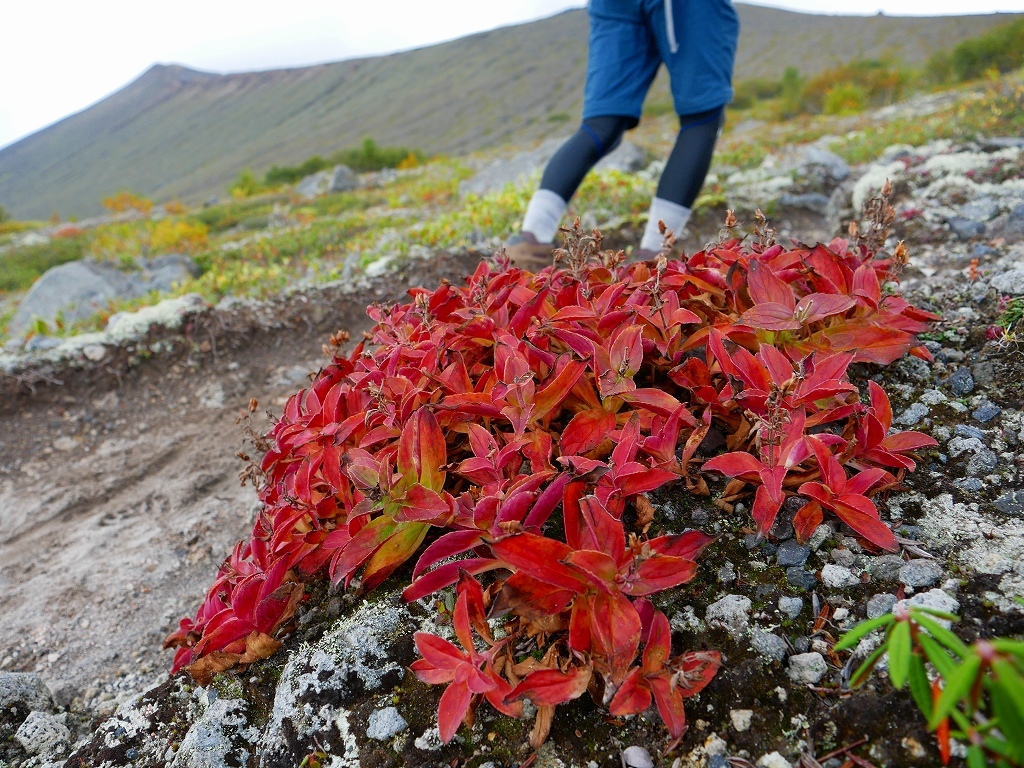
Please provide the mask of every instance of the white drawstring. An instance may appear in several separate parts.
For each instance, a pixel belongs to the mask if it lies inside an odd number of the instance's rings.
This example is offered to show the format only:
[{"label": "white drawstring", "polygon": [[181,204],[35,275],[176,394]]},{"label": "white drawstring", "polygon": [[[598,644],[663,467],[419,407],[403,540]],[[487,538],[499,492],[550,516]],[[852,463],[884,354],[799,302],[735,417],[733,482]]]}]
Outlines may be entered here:
[{"label": "white drawstring", "polygon": [[675,35],[674,22],[672,6],[672,0],[664,0],[665,18],[670,52],[674,54],[678,51],[679,46]]}]

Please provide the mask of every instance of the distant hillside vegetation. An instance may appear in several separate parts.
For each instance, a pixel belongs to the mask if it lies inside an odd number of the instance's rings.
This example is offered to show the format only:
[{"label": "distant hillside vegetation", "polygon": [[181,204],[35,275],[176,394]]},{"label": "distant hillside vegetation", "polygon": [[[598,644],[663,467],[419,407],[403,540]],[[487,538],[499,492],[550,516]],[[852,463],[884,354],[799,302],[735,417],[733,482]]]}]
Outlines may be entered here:
[{"label": "distant hillside vegetation", "polygon": [[[383,145],[411,146],[432,153],[460,153],[564,133],[579,114],[585,63],[587,24],[585,12],[580,9],[528,24],[508,27],[409,52],[298,69],[222,75],[194,71],[180,66],[156,65],[131,84],[97,104],[0,151],[0,202],[18,218],[45,218],[55,211],[64,216],[97,214],[102,197],[126,188],[160,201],[174,197],[193,202],[222,191],[243,167],[261,174],[271,166],[296,164],[315,154],[328,155],[371,136]],[[736,78],[777,77],[790,65],[809,75],[854,58],[896,57],[912,65],[923,64],[931,53],[1017,17],[1011,15],[917,18],[816,16],[740,4],[743,25]],[[651,99],[665,99],[664,82],[660,78]]]}]

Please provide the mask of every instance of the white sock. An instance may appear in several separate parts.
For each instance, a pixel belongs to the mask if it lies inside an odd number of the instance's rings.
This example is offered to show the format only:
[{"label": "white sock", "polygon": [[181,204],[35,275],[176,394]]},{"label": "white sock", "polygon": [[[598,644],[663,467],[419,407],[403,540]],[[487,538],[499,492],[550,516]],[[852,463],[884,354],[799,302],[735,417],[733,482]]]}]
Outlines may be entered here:
[{"label": "white sock", "polygon": [[676,236],[680,236],[690,217],[691,209],[676,203],[655,196],[651,202],[648,221],[640,245],[641,249],[656,252],[661,252],[663,237],[659,230],[659,221],[663,221],[668,229],[673,231]]},{"label": "white sock", "polygon": [[538,189],[531,198],[523,221],[522,230],[533,234],[540,243],[552,243],[567,206],[567,202],[556,193],[545,189]]}]

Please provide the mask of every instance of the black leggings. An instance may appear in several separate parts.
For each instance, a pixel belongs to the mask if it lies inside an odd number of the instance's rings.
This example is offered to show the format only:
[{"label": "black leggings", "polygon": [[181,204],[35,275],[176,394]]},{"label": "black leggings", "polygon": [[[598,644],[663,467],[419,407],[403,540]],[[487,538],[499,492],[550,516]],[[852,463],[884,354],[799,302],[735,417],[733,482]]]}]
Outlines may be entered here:
[{"label": "black leggings", "polygon": [[[680,131],[659,182],[656,196],[689,208],[696,199],[710,166],[716,139],[724,117],[724,106],[700,113],[680,116]],[[616,148],[620,142],[624,131],[636,126],[636,118],[625,116],[602,116],[585,119],[580,128],[552,157],[545,169],[540,187],[556,193],[564,200],[570,200],[589,171],[602,157]]]}]

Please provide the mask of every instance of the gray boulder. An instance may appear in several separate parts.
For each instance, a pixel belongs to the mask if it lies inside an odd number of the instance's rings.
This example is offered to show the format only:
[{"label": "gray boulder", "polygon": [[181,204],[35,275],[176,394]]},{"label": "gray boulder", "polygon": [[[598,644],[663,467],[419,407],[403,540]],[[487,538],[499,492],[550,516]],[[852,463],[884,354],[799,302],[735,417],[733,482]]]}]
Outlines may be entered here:
[{"label": "gray boulder", "polygon": [[31,711],[51,711],[55,708],[50,691],[39,675],[34,673],[0,672],[0,711],[5,713],[13,708],[22,709],[25,715]]},{"label": "gray boulder", "polygon": [[1024,267],[1015,267],[992,277],[990,281],[991,286],[997,290],[1002,294],[1019,295],[1024,295]]},{"label": "gray boulder", "polygon": [[164,292],[199,273],[195,264],[189,257],[177,254],[169,254],[148,260],[140,260],[138,269],[126,272],[110,264],[90,261],[72,261],[50,269],[39,278],[22,301],[8,325],[8,333],[13,336],[23,335],[38,318],[52,327],[60,316],[67,323],[83,320],[107,307],[112,301],[125,300],[141,297],[155,290]]},{"label": "gray boulder", "polygon": [[310,199],[326,194],[352,190],[358,188],[359,180],[356,174],[347,166],[340,164],[330,169],[324,170],[305,177],[295,185],[295,192],[300,196]]},{"label": "gray boulder", "polygon": [[353,190],[358,188],[359,184],[359,178],[352,169],[345,165],[340,164],[332,168],[329,188],[329,192],[334,193]]},{"label": "gray boulder", "polygon": [[623,140],[615,150],[604,157],[595,166],[595,170],[613,170],[625,173],[635,173],[645,167],[647,156],[643,149],[629,141]]}]

